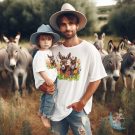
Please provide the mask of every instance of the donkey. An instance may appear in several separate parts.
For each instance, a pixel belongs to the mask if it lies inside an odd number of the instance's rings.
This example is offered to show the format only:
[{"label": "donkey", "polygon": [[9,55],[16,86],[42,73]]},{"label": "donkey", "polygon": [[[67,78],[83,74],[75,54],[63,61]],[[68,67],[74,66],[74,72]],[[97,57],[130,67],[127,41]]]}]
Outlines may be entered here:
[{"label": "donkey", "polygon": [[48,55],[48,57],[50,61],[50,66],[52,67],[56,67],[56,63],[53,55],[51,56]]},{"label": "donkey", "polygon": [[[6,47],[7,55],[5,57],[4,64],[5,68],[10,72],[12,73],[14,82],[15,89],[15,93],[18,98],[19,92],[20,90],[22,93],[22,89],[24,89],[24,87],[26,91],[26,80],[28,75],[28,74],[30,70],[30,66],[32,63],[32,56],[31,56],[26,48],[22,48],[17,44],[19,44],[20,34],[17,34],[14,40],[10,40],[6,37],[4,35],[3,38],[7,44],[7,49]],[[22,79],[20,82],[20,77],[22,77]]]},{"label": "donkey", "polygon": [[4,61],[5,57],[7,54],[6,49],[5,48],[1,48],[0,51],[0,76],[3,80],[2,74],[5,70],[7,72],[6,68],[4,66]]},{"label": "donkey", "polygon": [[127,51],[127,52],[124,56],[123,54],[123,59],[121,68],[122,78],[124,83],[124,87],[127,88],[127,82],[126,77],[130,77],[131,79],[131,90],[135,89],[134,88],[135,73],[135,46],[131,46]]},{"label": "donkey", "polygon": [[66,73],[69,69],[70,71],[70,61],[71,53],[70,53],[66,56],[62,56],[60,52],[59,51],[60,64],[60,69],[61,73]]},{"label": "donkey", "polygon": [[77,68],[77,57],[71,57],[70,60],[70,65],[71,77],[74,73],[74,72]]},{"label": "donkey", "polygon": [[99,50],[101,57],[102,58],[106,55],[108,54],[106,50],[104,48],[104,43],[105,33],[104,33],[101,35],[100,36],[96,33],[94,34],[95,38],[94,46]]},{"label": "donkey", "polygon": [[115,87],[116,83],[120,76],[120,71],[121,67],[122,57],[119,51],[120,51],[119,48],[121,47],[117,46],[119,47],[115,47],[112,41],[110,41],[109,40],[108,45],[110,48],[110,53],[104,57],[102,61],[106,71],[107,75],[108,76],[102,79],[103,83],[103,86],[104,92],[102,97],[102,101],[106,101],[105,100],[107,89],[107,81],[110,77],[111,83],[111,88],[110,88],[113,95],[114,95],[115,89]]}]

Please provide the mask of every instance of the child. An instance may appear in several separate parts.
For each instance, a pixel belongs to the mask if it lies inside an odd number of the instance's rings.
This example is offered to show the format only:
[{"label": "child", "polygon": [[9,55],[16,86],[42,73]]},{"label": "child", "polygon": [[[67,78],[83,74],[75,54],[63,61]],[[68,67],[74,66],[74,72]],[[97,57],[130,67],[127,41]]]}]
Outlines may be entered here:
[{"label": "child", "polygon": [[45,127],[50,128],[50,123],[49,119],[51,116],[53,112],[54,108],[54,97],[56,94],[56,90],[52,93],[47,93],[46,88],[48,86],[53,86],[56,81],[57,73],[55,61],[54,61],[52,53],[49,48],[53,45],[53,43],[57,42],[60,38],[58,34],[54,33],[49,25],[45,25],[43,24],[38,28],[37,32],[33,33],[30,38],[31,43],[38,46],[39,49],[36,53],[33,60],[33,71],[34,75],[35,83],[36,88],[41,90],[43,92],[41,98],[41,102],[39,112],[42,121]]}]

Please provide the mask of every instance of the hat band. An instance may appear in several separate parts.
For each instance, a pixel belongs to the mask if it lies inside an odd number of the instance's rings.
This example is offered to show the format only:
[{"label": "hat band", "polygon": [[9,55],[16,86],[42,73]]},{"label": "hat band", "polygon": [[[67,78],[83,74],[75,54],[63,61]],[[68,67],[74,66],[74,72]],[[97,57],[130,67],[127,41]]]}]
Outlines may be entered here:
[{"label": "hat band", "polygon": [[63,9],[60,11],[77,11],[74,9],[70,10],[72,9]]}]

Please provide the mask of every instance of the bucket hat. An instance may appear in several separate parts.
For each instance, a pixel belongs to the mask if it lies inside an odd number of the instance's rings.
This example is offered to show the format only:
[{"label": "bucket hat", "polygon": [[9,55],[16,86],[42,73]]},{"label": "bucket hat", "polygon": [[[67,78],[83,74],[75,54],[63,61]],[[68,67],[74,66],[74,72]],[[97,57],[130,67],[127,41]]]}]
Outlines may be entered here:
[{"label": "bucket hat", "polygon": [[60,37],[57,33],[53,32],[52,28],[48,25],[46,25],[42,24],[37,30],[37,32],[33,33],[30,38],[30,42],[33,44],[37,45],[37,37],[41,34],[50,34],[54,37],[53,42],[54,43],[56,43],[60,38]]},{"label": "bucket hat", "polygon": [[61,9],[62,10],[55,13],[51,16],[49,21],[52,28],[56,30],[57,31],[59,31],[59,28],[57,24],[57,20],[58,16],[59,16],[65,13],[71,13],[76,15],[79,19],[79,26],[78,31],[84,28],[87,22],[87,20],[84,14],[80,12],[75,10],[75,9],[71,4],[67,3],[66,3],[62,5]]}]

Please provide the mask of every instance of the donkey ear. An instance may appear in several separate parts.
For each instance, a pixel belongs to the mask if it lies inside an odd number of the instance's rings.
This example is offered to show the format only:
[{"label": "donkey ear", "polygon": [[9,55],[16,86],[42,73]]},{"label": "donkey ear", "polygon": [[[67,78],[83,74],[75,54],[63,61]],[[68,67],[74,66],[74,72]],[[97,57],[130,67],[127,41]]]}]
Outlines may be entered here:
[{"label": "donkey ear", "polygon": [[9,41],[9,39],[5,36],[3,34],[3,38],[6,43],[10,42]]},{"label": "donkey ear", "polygon": [[94,33],[95,38],[98,38],[98,34],[96,33]]},{"label": "donkey ear", "polygon": [[59,53],[59,58],[62,59],[62,56],[60,52]]},{"label": "donkey ear", "polygon": [[113,41],[111,39],[108,43],[108,45],[107,49],[108,53],[112,52],[114,48]]},{"label": "donkey ear", "polygon": [[125,43],[123,39],[122,39],[119,44],[118,47],[118,51],[120,51],[124,49],[125,45]]},{"label": "donkey ear", "polygon": [[67,58],[70,58],[71,54],[70,52],[67,56]]},{"label": "donkey ear", "polygon": [[101,36],[104,41],[105,35],[105,34],[104,32]]},{"label": "donkey ear", "polygon": [[18,33],[15,38],[15,40],[18,44],[21,34],[19,33]]}]

